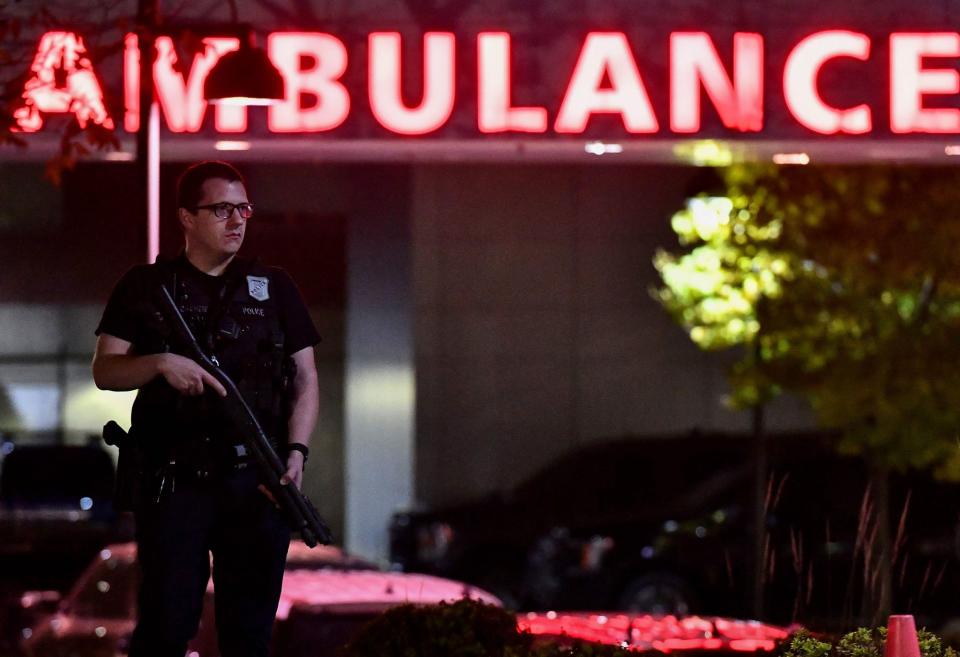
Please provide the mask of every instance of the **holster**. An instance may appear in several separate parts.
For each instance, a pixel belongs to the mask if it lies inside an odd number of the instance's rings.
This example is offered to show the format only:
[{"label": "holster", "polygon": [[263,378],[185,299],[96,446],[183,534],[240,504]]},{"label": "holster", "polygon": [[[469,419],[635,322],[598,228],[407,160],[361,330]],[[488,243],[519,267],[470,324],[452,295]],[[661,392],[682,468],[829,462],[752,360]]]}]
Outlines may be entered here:
[{"label": "holster", "polygon": [[116,422],[111,420],[103,428],[103,439],[106,444],[117,447],[119,451],[114,491],[114,507],[116,511],[133,511],[139,498],[141,489],[143,485],[145,455],[142,446],[133,434],[129,434],[120,427]]}]

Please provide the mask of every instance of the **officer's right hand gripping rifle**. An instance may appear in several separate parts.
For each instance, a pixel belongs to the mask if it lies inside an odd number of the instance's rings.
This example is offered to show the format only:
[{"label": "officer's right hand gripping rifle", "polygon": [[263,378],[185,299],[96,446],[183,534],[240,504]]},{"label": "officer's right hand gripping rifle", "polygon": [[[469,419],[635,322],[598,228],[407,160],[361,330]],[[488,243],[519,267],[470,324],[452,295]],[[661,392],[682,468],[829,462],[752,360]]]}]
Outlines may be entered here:
[{"label": "officer's right hand gripping rifle", "polygon": [[299,532],[304,542],[311,547],[332,542],[332,534],[308,498],[292,483],[287,484],[281,483],[286,470],[251,409],[229,376],[201,348],[166,287],[160,284],[157,296],[160,312],[171,333],[171,338],[187,351],[189,356],[220,383],[227,390],[227,396],[220,400],[226,415],[240,435],[248,451],[259,470],[264,484],[288,521],[292,529]]}]

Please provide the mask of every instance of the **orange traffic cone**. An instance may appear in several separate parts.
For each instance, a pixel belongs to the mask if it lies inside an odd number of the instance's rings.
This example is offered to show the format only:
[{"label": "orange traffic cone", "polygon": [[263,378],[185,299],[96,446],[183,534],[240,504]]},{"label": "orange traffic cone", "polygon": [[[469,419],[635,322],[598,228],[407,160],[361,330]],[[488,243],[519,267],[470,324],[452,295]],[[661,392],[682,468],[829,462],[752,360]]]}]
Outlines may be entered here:
[{"label": "orange traffic cone", "polygon": [[891,615],[889,619],[887,638],[883,657],[921,657],[914,619],[912,615]]}]

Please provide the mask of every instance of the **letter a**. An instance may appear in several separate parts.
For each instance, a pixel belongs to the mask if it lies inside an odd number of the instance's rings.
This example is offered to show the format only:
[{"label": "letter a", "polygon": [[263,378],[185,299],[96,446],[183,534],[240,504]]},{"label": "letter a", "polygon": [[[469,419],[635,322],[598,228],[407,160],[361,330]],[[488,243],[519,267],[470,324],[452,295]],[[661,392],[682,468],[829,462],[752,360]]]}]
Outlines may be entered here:
[{"label": "letter a", "polygon": [[[659,128],[625,34],[616,32],[612,33],[589,33],[586,39],[557,117],[555,127],[558,133],[581,133],[585,130],[591,114],[596,113],[620,114],[628,133],[655,133]],[[610,79],[610,89],[601,88],[605,75]]]},{"label": "letter a", "polygon": [[76,33],[52,31],[42,35],[31,70],[34,75],[25,83],[22,95],[23,105],[13,113],[19,130],[26,132],[36,132],[43,124],[41,113],[73,113],[82,130],[91,122],[112,130],[115,125],[105,106],[103,94],[82,40]]}]

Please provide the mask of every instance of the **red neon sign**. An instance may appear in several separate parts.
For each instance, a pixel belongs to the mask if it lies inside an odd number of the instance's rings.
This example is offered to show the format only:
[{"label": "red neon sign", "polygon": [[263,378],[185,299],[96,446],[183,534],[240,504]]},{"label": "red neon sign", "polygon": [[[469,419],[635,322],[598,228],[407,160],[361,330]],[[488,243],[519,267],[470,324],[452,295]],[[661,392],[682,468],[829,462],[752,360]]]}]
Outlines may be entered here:
[{"label": "red neon sign", "polygon": [[542,107],[512,107],[511,102],[511,47],[510,34],[503,32],[488,32],[478,35],[477,44],[479,68],[478,77],[478,126],[480,131],[487,134],[509,132],[543,133],[547,131],[547,110]]},{"label": "red neon sign", "polygon": [[922,62],[923,57],[934,57],[953,58],[960,57],[960,33],[935,33],[931,34],[893,34],[890,38],[891,64],[890,70],[891,84],[891,130],[896,133],[957,133],[960,129],[960,110],[953,108],[922,108],[922,97],[926,94],[939,94],[954,95],[960,92],[960,76],[954,69],[923,69]]},{"label": "red neon sign", "polygon": [[[206,38],[202,40],[206,47],[202,54],[194,58],[186,77],[176,71],[177,55],[172,39],[167,35],[156,38],[155,45],[158,54],[153,69],[158,102],[168,129],[176,133],[194,133],[201,129],[208,103],[203,99],[203,82],[221,56],[240,47],[237,38]],[[124,127],[130,131],[136,131],[139,126],[139,66],[140,56],[137,37],[131,34],[125,38],[125,63],[124,88],[125,108]],[[215,108],[215,126],[219,132],[244,132],[247,126],[246,111],[242,106],[220,105]]]},{"label": "red neon sign", "polygon": [[[653,133],[658,131],[658,123],[625,34],[617,32],[613,33],[591,33],[587,35],[556,120],[555,130],[560,133],[583,133],[592,114],[599,113],[620,114],[626,129],[631,133]],[[610,80],[610,88],[601,88],[605,76]]]},{"label": "red neon sign", "polygon": [[[271,132],[319,132],[332,130],[344,122],[350,113],[350,95],[340,80],[347,68],[348,56],[346,48],[341,41],[332,35],[320,33],[272,33],[268,39],[268,54],[285,79],[286,96],[283,102],[269,106],[268,123]],[[314,104],[310,107],[304,107],[301,103],[304,96],[313,98]],[[301,70],[301,60],[311,63]]]},{"label": "red neon sign", "polygon": [[73,113],[82,129],[90,122],[113,130],[114,124],[106,109],[103,94],[82,40],[79,36],[73,33],[55,31],[44,34],[40,41],[31,69],[32,75],[26,81],[22,95],[23,105],[13,113],[20,130],[30,133],[39,130],[43,124],[42,113]]},{"label": "red neon sign", "polygon": [[787,59],[784,74],[784,92],[788,108],[796,119],[807,128],[822,134],[844,133],[851,134],[862,134],[872,131],[871,113],[869,107],[862,105],[850,109],[840,110],[827,105],[820,96],[817,87],[817,80],[820,70],[829,60],[839,57],[850,57],[864,61],[868,59],[870,50],[870,39],[866,35],[843,31],[828,31],[814,34],[806,38],[795,47]]},{"label": "red neon sign", "polygon": [[448,120],[454,109],[455,67],[455,35],[451,33],[426,33],[423,38],[424,84],[423,99],[417,108],[407,108],[401,96],[401,36],[399,32],[372,33],[369,37],[369,93],[371,110],[381,125],[394,132],[405,135],[420,135],[435,131]]},{"label": "red neon sign", "polygon": [[759,132],[763,126],[763,40],[760,34],[738,33],[734,36],[734,79],[732,83],[725,71],[709,34],[702,33],[673,33],[670,40],[671,66],[671,130],[680,133],[694,133],[699,131],[701,123],[700,86],[704,88],[717,110],[724,125],[728,128],[746,132]]},{"label": "red neon sign", "polygon": [[[662,131],[633,45],[623,32],[590,32],[585,36],[550,126],[547,106],[514,106],[511,35],[503,31],[480,32],[476,37],[477,131],[482,134],[537,133],[583,134],[596,114],[616,116],[627,134],[648,135]],[[702,97],[708,98],[725,129],[741,132],[758,132],[764,130],[764,38],[758,33],[735,33],[729,67],[723,64],[712,36],[704,32],[674,32],[669,37],[669,130],[676,134],[694,134],[702,130]],[[401,135],[427,135],[445,127],[458,107],[458,36],[448,32],[425,33],[420,54],[403,66],[400,32],[377,32],[367,35],[367,92],[371,117],[389,132]],[[268,129],[276,133],[330,132],[345,123],[352,110],[351,90],[342,82],[352,55],[341,40],[328,33],[276,32],[269,35],[266,50],[285,79],[286,97],[267,109]],[[960,74],[955,67],[934,67],[927,58],[960,58],[960,34],[956,33],[891,33],[889,55],[890,132],[897,133],[960,134],[960,108],[923,106],[926,96],[960,95]],[[60,31],[43,34],[22,95],[23,105],[14,114],[19,129],[28,133],[41,129],[46,114],[73,114],[82,128],[91,123],[113,127],[95,71],[79,35]],[[873,109],[867,102],[851,107],[834,107],[824,100],[819,88],[821,71],[839,57],[866,63],[872,58],[871,37],[854,31],[828,30],[807,35],[792,48],[783,65],[783,93],[787,110],[800,126],[815,133],[864,135],[874,130]],[[206,77],[222,55],[239,47],[236,38],[206,37],[206,50],[179,66],[172,39],[159,36],[154,74],[158,102],[169,131],[191,134],[202,129],[208,107],[201,94]],[[139,52],[136,35],[126,36],[123,60],[124,129],[135,132],[139,126]],[[247,130],[247,109],[222,104],[214,110],[214,129],[225,134]],[[414,102],[402,95],[403,70],[421,66],[423,88]]]}]

